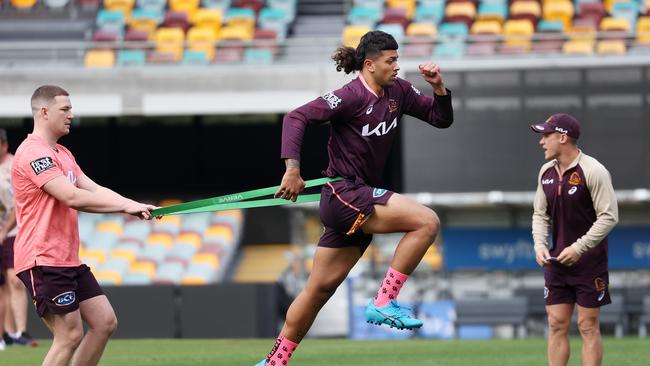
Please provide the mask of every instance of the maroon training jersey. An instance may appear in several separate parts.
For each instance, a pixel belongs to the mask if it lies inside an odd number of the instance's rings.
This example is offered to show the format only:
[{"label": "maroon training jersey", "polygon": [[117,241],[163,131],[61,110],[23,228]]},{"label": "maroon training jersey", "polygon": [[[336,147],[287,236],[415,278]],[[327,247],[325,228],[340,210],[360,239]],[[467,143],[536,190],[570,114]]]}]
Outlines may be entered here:
[{"label": "maroon training jersey", "polygon": [[549,228],[553,237],[549,249],[551,256],[557,257],[565,247],[572,246],[582,256],[574,266],[563,268],[559,265],[552,265],[553,268],[571,270],[575,273],[592,273],[607,270],[608,252],[608,234],[618,221],[618,211],[616,199],[610,176],[605,167],[592,157],[581,152],[569,169],[560,177],[555,159],[544,165],[540,171],[537,193],[535,199],[533,221],[533,233],[536,249],[546,244]]},{"label": "maroon training jersey", "polygon": [[340,176],[350,180],[360,180],[371,186],[378,186],[402,116],[406,114],[420,119],[438,128],[447,128],[453,123],[453,112],[450,92],[445,96],[426,96],[405,80],[398,78],[392,86],[385,88],[383,96],[377,96],[366,84],[361,75],[339,89],[328,93],[288,113],[283,120],[282,145],[281,158],[299,160],[304,132],[306,125],[331,121],[330,138],[328,144],[329,165],[324,174],[329,177]]}]

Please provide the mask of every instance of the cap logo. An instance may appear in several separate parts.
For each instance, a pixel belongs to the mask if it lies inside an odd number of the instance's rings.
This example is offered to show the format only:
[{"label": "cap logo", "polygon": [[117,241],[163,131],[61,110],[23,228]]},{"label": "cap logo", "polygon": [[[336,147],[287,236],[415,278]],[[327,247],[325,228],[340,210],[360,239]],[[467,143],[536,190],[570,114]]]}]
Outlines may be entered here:
[{"label": "cap logo", "polygon": [[555,127],[554,130],[561,133],[566,134],[568,133],[568,130],[564,129],[560,127]]}]

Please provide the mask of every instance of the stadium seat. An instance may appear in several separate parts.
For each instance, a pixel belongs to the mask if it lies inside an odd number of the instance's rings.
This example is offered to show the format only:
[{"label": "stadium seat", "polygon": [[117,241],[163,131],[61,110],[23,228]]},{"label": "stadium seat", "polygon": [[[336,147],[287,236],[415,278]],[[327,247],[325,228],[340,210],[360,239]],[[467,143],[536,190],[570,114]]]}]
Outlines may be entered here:
[{"label": "stadium seat", "polygon": [[[269,49],[274,57],[277,53],[278,49],[278,37],[277,33],[273,30],[269,29],[261,29],[257,28],[254,32],[254,47],[262,49]],[[201,232],[204,230],[197,230]]]},{"label": "stadium seat", "polygon": [[[149,222],[143,221],[131,221],[124,224],[123,229],[122,238],[127,239],[135,239],[139,241],[144,241],[148,236],[151,232],[151,226]],[[145,56],[143,51],[120,51],[125,53],[125,59],[130,61],[129,58],[133,59],[135,63],[140,63],[144,64]]]},{"label": "stadium seat", "polygon": [[522,47],[526,50],[530,50],[532,37],[535,31],[533,23],[527,19],[518,19],[514,20],[509,20],[504,23],[503,33],[506,38],[504,42],[505,45]]},{"label": "stadium seat", "polygon": [[118,236],[122,235],[123,231],[123,228],[121,223],[113,221],[105,221],[101,222],[98,222],[96,227],[96,231],[101,233],[102,232],[111,232],[117,235]]},{"label": "stadium seat", "polygon": [[[493,19],[491,20],[478,20],[473,23],[470,29],[470,33],[473,35],[485,35],[500,36],[502,32],[502,24],[499,20]],[[492,39],[496,41],[496,38]]]},{"label": "stadium seat", "polygon": [[412,20],[413,22],[424,23],[429,22],[437,25],[441,22],[443,17],[444,11],[444,2],[442,1],[436,2],[438,3],[428,5],[422,4],[418,5],[416,9],[415,14]]},{"label": "stadium seat", "polygon": [[378,9],[376,10],[383,11],[385,3],[385,1],[383,0],[353,0],[352,2],[352,6],[356,6],[360,7]]},{"label": "stadium seat", "polygon": [[191,24],[190,24],[188,16],[185,11],[168,11],[165,15],[162,25],[162,27],[167,28],[177,28],[181,29],[184,34],[189,28]]},{"label": "stadium seat", "polygon": [[438,38],[445,40],[453,40],[451,39],[457,40],[461,39],[463,40],[469,35],[469,30],[468,26],[464,23],[442,23],[438,29]]},{"label": "stadium seat", "polygon": [[284,9],[269,8],[265,8],[261,10],[258,19],[258,28],[271,30],[275,31],[278,39],[285,39],[288,31],[288,26],[291,21],[291,15]]},{"label": "stadium seat", "polygon": [[535,25],[540,18],[542,14],[540,3],[534,0],[522,0],[511,3],[513,4],[510,7],[510,18],[508,19],[514,20],[525,19],[531,21]]},{"label": "stadium seat", "polygon": [[128,30],[124,36],[124,49],[131,49],[143,51],[143,52],[147,50],[148,46],[148,42],[150,38],[153,38],[153,35],[151,36],[147,33],[143,31],[132,30]]},{"label": "stadium seat", "polygon": [[118,237],[115,233],[111,232],[94,232],[86,243],[86,248],[89,249],[93,248],[102,249],[109,251],[117,244]]},{"label": "stadium seat", "polygon": [[[204,52],[204,57],[206,64],[214,59],[216,47],[216,38],[214,29],[209,27],[201,27],[195,26],[188,31],[187,35],[188,51],[199,51]],[[176,226],[180,228],[180,216],[175,216],[179,218],[175,221]]]},{"label": "stadium seat", "polygon": [[[226,25],[221,28],[220,40],[225,40],[245,42],[251,41],[253,37],[254,33],[254,28],[243,24],[235,24],[233,25]],[[241,44],[240,47],[244,47]]]},{"label": "stadium seat", "polygon": [[596,49],[596,53],[599,55],[626,55],[626,43],[622,40],[608,39],[610,40],[601,40],[597,42]]},{"label": "stadium seat", "polygon": [[564,31],[564,24],[562,21],[556,20],[545,20],[543,19],[538,22],[537,27],[537,31],[543,33],[563,33]]},{"label": "stadium seat", "polygon": [[150,281],[154,277],[156,270],[156,265],[151,262],[140,262],[136,261],[131,263],[128,270],[128,273],[137,273],[145,275]]},{"label": "stadium seat", "polygon": [[231,7],[232,0],[201,0],[201,5],[203,8],[212,9],[216,9],[220,10],[224,12],[229,8]]},{"label": "stadium seat", "polygon": [[448,5],[445,8],[445,22],[460,22],[465,23],[468,27],[472,23],[476,16],[476,7],[474,3],[470,2],[454,2],[446,4]]},{"label": "stadium seat", "polygon": [[167,283],[176,284],[180,284],[181,277],[184,269],[182,264],[173,262],[169,263],[166,262],[159,265],[154,276],[153,281],[155,283],[165,284]]},{"label": "stadium seat", "polygon": [[368,32],[372,30],[371,28],[365,25],[349,25],[344,27],[342,34],[342,44],[347,47],[351,47],[356,48],[360,40],[360,38]]},{"label": "stadium seat", "polygon": [[210,28],[214,30],[215,36],[217,38],[219,37],[219,33],[223,19],[223,12],[219,9],[213,9],[201,8],[197,10],[197,11],[192,21],[195,27],[206,28]]},{"label": "stadium seat", "polygon": [[167,0],[137,0],[137,8],[141,10],[149,11],[153,11],[162,14],[166,6],[167,2]]},{"label": "stadium seat", "polygon": [[45,5],[50,9],[57,11],[59,11],[65,7],[70,3],[70,0],[44,0]]},{"label": "stadium seat", "polygon": [[592,55],[594,52],[594,42],[585,40],[570,40],[565,42],[562,48],[562,53],[570,55]]},{"label": "stadium seat", "polygon": [[347,15],[347,22],[352,25],[361,26],[366,26],[370,28],[374,28],[381,19],[383,15],[382,11],[372,8],[367,8],[355,6],[351,8]]},{"label": "stadium seat", "polygon": [[273,54],[270,49],[258,48],[249,48],[244,51],[244,62],[248,64],[269,64],[273,62]]},{"label": "stadium seat", "polygon": [[158,245],[163,246],[168,249],[171,249],[173,242],[173,236],[168,233],[159,232],[161,233],[154,233],[150,234],[146,240],[146,244],[149,246],[154,246]]},{"label": "stadium seat", "polygon": [[527,299],[523,297],[514,297],[506,299],[460,299],[455,301],[456,318],[455,323],[457,329],[456,334],[458,337],[458,328],[463,325],[488,325],[492,326],[501,325],[510,325],[514,326],[518,337],[523,338],[526,334],[526,329],[525,324],[527,317]]},{"label": "stadium seat", "polygon": [[162,245],[146,245],[143,249],[139,254],[137,260],[140,261],[146,261],[151,262],[157,264],[163,262],[166,256],[168,251],[166,246]]},{"label": "stadium seat", "polygon": [[382,31],[387,33],[393,36],[396,41],[400,46],[403,44],[405,36],[405,32],[404,28],[400,25],[396,24],[381,24],[377,26],[376,30]]},{"label": "stadium seat", "polygon": [[214,270],[216,270],[219,266],[219,260],[217,256],[210,253],[198,253],[192,258],[191,263],[194,264],[202,263],[207,265]]},{"label": "stadium seat", "polygon": [[217,48],[217,52],[215,56],[214,63],[240,63],[243,59],[244,48],[243,45],[239,44],[232,45],[228,44],[219,44]]},{"label": "stadium seat", "polygon": [[125,17],[123,13],[119,11],[109,11],[101,8],[97,14],[95,22],[97,29],[113,32],[117,34],[123,34],[124,28],[126,22]]},{"label": "stadium seat", "polygon": [[187,244],[192,246],[198,249],[202,244],[202,239],[200,235],[198,233],[194,232],[184,232],[175,237],[177,238],[175,240],[175,245],[183,244]]},{"label": "stadium seat", "polygon": [[[181,60],[181,64],[186,65],[195,65],[193,66],[202,65],[208,65],[211,61],[206,51],[194,50],[185,50]],[[215,53],[213,50],[212,55],[213,59]]]},{"label": "stadium seat", "polygon": [[135,261],[140,251],[140,246],[133,244],[121,244],[116,246],[111,253],[111,258],[120,258],[126,260],[129,264]]},{"label": "stadium seat", "polygon": [[532,52],[536,54],[556,54],[561,53],[564,42],[560,38],[553,40],[539,40],[532,43]]},{"label": "stadium seat", "polygon": [[182,243],[176,243],[173,247],[165,260],[172,261],[179,261],[187,265],[189,264],[194,256],[198,250],[194,245]]},{"label": "stadium seat", "polygon": [[592,19],[576,19],[573,23],[568,35],[570,40],[581,41],[595,41],[597,33],[597,26]]},{"label": "stadium seat", "polygon": [[181,231],[192,231],[202,233],[206,230],[209,225],[210,221],[211,213],[195,213],[183,215],[183,219],[181,225]]},{"label": "stadium seat", "polygon": [[18,9],[25,10],[27,10],[32,9],[37,2],[39,0],[11,0],[10,2],[12,6]]},{"label": "stadium seat", "polygon": [[444,43],[438,44],[435,48],[433,54],[434,59],[442,58],[451,59],[458,59],[463,57],[465,45],[461,42],[453,41],[449,41]]},{"label": "stadium seat", "polygon": [[574,15],[574,8],[572,3],[568,1],[546,2],[543,8],[543,18],[546,20],[558,20],[563,22],[565,29],[570,29],[572,19]]},{"label": "stadium seat", "polygon": [[135,4],[135,0],[104,0],[103,3],[105,9],[111,11],[118,11],[124,14],[125,20],[129,20]]},{"label": "stadium seat", "polygon": [[231,8],[226,11],[224,21],[229,26],[242,26],[248,28],[252,31],[255,27],[256,21],[256,16],[255,12],[251,9],[247,8]]},{"label": "stadium seat", "polygon": [[136,17],[132,16],[131,20],[129,22],[129,30],[134,31],[140,31],[144,32],[149,35],[153,35],[158,27],[158,21],[151,17]]},{"label": "stadium seat", "polygon": [[496,52],[496,43],[474,43],[466,46],[465,53],[468,56],[474,56],[478,57],[483,56],[493,56]]},{"label": "stadium seat", "polygon": [[169,9],[174,12],[185,12],[189,21],[193,21],[193,19],[200,5],[200,0],[169,0]]},{"label": "stadium seat", "polygon": [[122,273],[117,271],[109,270],[99,270],[94,274],[96,279],[100,285],[107,286],[114,286],[122,284]]},{"label": "stadium seat", "polygon": [[106,252],[102,250],[96,249],[86,249],[81,252],[80,251],[80,256],[82,259],[82,262],[86,263],[83,259],[91,259],[95,262],[99,264],[103,264],[106,260],[108,256]]},{"label": "stadium seat", "polygon": [[599,1],[596,2],[590,2],[580,3],[578,10],[580,18],[593,18],[598,24],[606,14],[603,3]]},{"label": "stadium seat", "polygon": [[213,224],[205,231],[204,236],[205,240],[214,237],[219,237],[223,238],[227,242],[231,242],[234,236],[233,229],[228,226],[220,224]]},{"label": "stadium seat", "polygon": [[637,43],[644,44],[650,44],[650,16],[643,16],[638,19],[636,26],[636,35],[637,33],[636,39]]},{"label": "stadium seat", "polygon": [[504,3],[494,3],[482,2],[479,6],[478,10],[477,19],[480,20],[495,20],[501,23],[508,17],[508,9]]},{"label": "stadium seat", "polygon": [[152,276],[149,276],[143,273],[126,272],[122,279],[122,285],[129,286],[146,285],[150,285]]},{"label": "stadium seat", "polygon": [[405,28],[411,21],[407,17],[406,9],[402,8],[387,8],[384,12],[383,18],[381,19],[381,23],[386,24],[397,24]]},{"label": "stadium seat", "polygon": [[180,232],[180,228],[182,219],[180,215],[168,215],[161,218],[162,219],[155,220],[153,225],[152,230],[156,232],[163,232],[168,233],[175,236]]},{"label": "stadium seat", "polygon": [[197,285],[204,285],[208,283],[208,281],[203,277],[191,275],[183,275],[181,279],[181,284],[184,285],[190,286]]}]

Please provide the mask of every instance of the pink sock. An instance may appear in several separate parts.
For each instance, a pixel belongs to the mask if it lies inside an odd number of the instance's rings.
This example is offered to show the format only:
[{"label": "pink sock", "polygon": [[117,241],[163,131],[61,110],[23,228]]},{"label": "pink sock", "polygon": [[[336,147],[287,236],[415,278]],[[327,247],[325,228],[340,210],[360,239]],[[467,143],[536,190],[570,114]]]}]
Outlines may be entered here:
[{"label": "pink sock", "polygon": [[284,366],[288,365],[290,359],[298,346],[298,344],[291,341],[280,334],[277,339],[273,348],[269,354],[266,359],[266,366]]},{"label": "pink sock", "polygon": [[388,304],[391,300],[396,300],[400,290],[408,278],[408,275],[406,275],[397,271],[390,266],[380,288],[374,300],[374,306],[384,306]]}]

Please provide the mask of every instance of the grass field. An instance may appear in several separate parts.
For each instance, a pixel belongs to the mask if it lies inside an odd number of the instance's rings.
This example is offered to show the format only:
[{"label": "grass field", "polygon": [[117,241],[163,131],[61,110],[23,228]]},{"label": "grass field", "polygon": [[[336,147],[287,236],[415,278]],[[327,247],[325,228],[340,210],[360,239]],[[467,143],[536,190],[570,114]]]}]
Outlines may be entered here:
[{"label": "grass field", "polygon": [[[404,341],[352,341],[343,339],[323,340],[305,340],[291,362],[291,366],[323,366],[327,365],[346,366],[370,365],[377,366],[415,365],[420,366],[432,365],[441,366],[509,366],[524,366],[545,365],[546,344],[544,338],[521,340],[457,341],[412,340]],[[104,366],[143,366],[154,365],[183,366],[187,365],[234,366],[252,366],[264,357],[273,344],[273,340],[165,340],[114,340],[110,342],[100,364]],[[605,338],[605,352],[603,365],[630,366],[650,365],[650,341],[636,338],[621,339]],[[8,347],[5,352],[0,352],[0,364],[10,366],[39,365],[49,345],[45,340],[36,348]],[[571,339],[572,357],[569,365],[579,365],[580,339]]]}]

